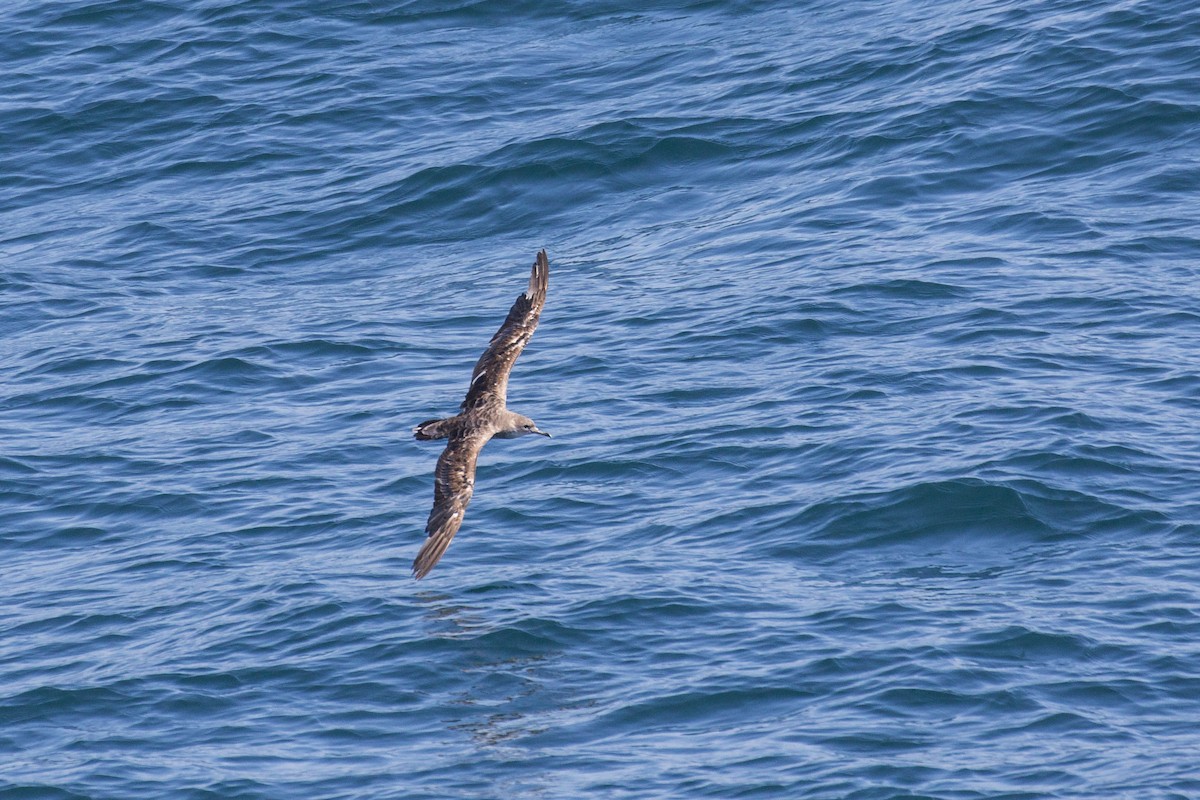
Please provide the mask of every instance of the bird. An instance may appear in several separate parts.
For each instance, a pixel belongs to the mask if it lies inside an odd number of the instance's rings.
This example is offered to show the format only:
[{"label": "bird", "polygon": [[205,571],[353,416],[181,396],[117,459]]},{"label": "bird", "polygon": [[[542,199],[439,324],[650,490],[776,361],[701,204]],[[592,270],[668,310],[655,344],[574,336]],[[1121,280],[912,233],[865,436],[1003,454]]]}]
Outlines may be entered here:
[{"label": "bird", "polygon": [[435,467],[434,501],[425,529],[427,537],[412,565],[413,577],[418,580],[426,576],[439,561],[462,524],[466,509],[473,495],[477,458],[484,445],[493,438],[514,438],[534,434],[550,438],[552,434],[541,430],[531,418],[511,411],[506,407],[509,375],[514,364],[536,329],[547,294],[549,264],[546,251],[541,249],[532,267],[528,287],[514,302],[506,318],[475,365],[468,390],[456,416],[422,422],[412,430],[416,440],[449,440]]}]

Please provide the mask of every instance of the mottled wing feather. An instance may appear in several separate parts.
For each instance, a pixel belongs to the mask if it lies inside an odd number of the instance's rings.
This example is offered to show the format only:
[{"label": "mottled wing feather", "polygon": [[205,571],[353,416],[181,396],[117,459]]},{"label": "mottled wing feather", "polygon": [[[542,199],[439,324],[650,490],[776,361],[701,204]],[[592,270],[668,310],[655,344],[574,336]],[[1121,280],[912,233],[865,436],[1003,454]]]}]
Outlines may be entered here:
[{"label": "mottled wing feather", "polygon": [[532,267],[528,289],[516,299],[504,322],[492,338],[487,348],[476,364],[472,374],[471,383],[461,408],[467,410],[490,398],[497,400],[502,408],[505,404],[508,379],[512,366],[534,333],[545,301],[548,283],[548,258],[542,249]]},{"label": "mottled wing feather", "polygon": [[435,490],[434,503],[426,525],[427,539],[414,561],[412,569],[415,578],[420,579],[430,572],[443,555],[462,523],[466,509],[472,497],[478,455],[488,437],[475,435],[453,436],[439,458],[435,472]]}]

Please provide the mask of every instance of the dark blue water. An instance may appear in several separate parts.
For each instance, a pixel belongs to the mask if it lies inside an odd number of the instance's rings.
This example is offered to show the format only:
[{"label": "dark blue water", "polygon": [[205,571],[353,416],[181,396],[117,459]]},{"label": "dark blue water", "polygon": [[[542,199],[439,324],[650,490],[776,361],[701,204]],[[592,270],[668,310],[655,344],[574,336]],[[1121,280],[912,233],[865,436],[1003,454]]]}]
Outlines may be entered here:
[{"label": "dark blue water", "polygon": [[[10,0],[0,15],[0,798],[122,798],[1192,798],[1200,796],[1200,17],[1194,2],[574,3]],[[463,529],[428,580],[409,578],[431,500],[437,445],[413,442],[412,425],[456,410],[476,358],[515,297],[540,246],[552,257],[549,298],[540,329],[513,372],[509,402],[555,435],[488,445]]]}]

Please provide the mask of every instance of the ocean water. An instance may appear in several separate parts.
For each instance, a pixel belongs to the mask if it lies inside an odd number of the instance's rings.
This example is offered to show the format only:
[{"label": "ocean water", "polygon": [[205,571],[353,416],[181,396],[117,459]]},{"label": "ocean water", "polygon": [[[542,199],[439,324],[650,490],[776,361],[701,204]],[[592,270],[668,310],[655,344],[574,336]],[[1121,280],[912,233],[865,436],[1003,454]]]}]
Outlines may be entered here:
[{"label": "ocean water", "polygon": [[[1200,798],[1200,12],[1192,1],[619,2],[8,0],[0,15],[0,798],[618,798],[1080,798]],[[417,421],[455,412],[478,354],[518,293],[537,248],[551,255],[550,293],[540,329],[512,374],[509,403],[555,435],[489,444],[463,528],[432,575],[414,583],[408,569],[422,541],[439,446],[410,438]]]}]

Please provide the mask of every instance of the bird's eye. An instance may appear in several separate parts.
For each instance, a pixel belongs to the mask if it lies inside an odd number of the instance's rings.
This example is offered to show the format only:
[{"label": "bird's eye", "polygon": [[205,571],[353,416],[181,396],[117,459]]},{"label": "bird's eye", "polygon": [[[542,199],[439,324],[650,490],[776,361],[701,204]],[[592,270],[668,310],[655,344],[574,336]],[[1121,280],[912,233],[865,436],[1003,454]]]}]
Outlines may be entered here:
[{"label": "bird's eye", "polygon": [[531,429],[532,429],[533,426],[531,424],[527,424],[523,427],[528,430]]}]

